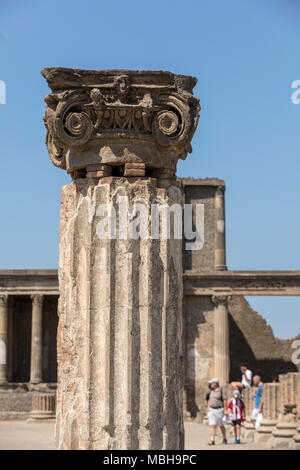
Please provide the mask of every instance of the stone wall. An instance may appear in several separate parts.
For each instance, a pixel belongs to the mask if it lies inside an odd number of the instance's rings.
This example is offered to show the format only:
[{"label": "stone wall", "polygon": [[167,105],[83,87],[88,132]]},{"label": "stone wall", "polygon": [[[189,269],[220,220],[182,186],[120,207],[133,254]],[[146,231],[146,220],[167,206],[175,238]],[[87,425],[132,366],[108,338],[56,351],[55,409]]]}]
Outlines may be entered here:
[{"label": "stone wall", "polygon": [[185,360],[185,370],[187,409],[192,418],[203,419],[206,411],[206,407],[205,396],[208,390],[207,382],[213,373],[213,337],[214,339],[213,311],[214,307],[210,297],[196,297],[188,296],[185,300]]},{"label": "stone wall", "polygon": [[[183,250],[183,270],[204,271],[212,270],[214,268],[215,258],[215,235],[216,227],[215,204],[215,196],[218,186],[226,187],[224,181],[217,178],[193,179],[195,178],[182,178],[181,180],[183,184],[185,196],[185,204],[192,204],[194,210],[196,204],[204,204],[204,247],[200,250]],[[193,218],[195,221],[195,211],[193,214]],[[195,226],[193,228],[195,231]]]},{"label": "stone wall", "polygon": [[55,396],[56,392],[56,384],[43,384],[32,386],[29,384],[9,384],[4,387],[0,387],[0,420],[23,420],[29,418],[32,412],[33,406],[33,396],[38,394]]},{"label": "stone wall", "polygon": [[273,377],[290,372],[297,372],[297,366],[290,360],[293,352],[291,345],[296,338],[282,340],[275,337],[272,329],[260,314],[252,309],[248,302],[245,298],[237,296],[238,297],[232,297],[229,303],[230,358],[231,366],[231,380],[237,380],[240,376],[239,368],[240,362],[246,362],[251,370],[255,373],[261,375],[265,382],[271,382]]}]

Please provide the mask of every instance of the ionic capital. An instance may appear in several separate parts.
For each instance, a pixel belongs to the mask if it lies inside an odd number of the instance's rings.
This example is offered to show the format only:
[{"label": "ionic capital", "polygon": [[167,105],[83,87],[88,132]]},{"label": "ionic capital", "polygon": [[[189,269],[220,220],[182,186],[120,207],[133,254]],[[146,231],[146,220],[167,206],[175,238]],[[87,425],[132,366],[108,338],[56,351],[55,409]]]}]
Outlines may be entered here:
[{"label": "ionic capital", "polygon": [[175,171],[178,158],[185,159],[188,152],[191,152],[191,140],[197,126],[200,108],[199,101],[192,92],[197,80],[193,77],[173,74],[165,71],[139,71],[117,70],[92,71],[61,68],[46,68],[41,72],[53,92],[45,98],[47,106],[44,120],[47,131],[46,142],[52,163],[57,166],[71,173],[76,170],[85,168],[89,165],[100,164],[115,166],[120,166],[126,163],[145,163],[146,169],[157,168],[169,169]]},{"label": "ionic capital", "polygon": [[41,307],[43,304],[43,300],[44,296],[41,294],[33,294],[30,296],[32,300],[32,303],[33,305]]},{"label": "ionic capital", "polygon": [[228,302],[231,298],[231,296],[229,295],[213,295],[211,298],[214,305],[217,306],[221,304],[225,305],[227,308]]}]

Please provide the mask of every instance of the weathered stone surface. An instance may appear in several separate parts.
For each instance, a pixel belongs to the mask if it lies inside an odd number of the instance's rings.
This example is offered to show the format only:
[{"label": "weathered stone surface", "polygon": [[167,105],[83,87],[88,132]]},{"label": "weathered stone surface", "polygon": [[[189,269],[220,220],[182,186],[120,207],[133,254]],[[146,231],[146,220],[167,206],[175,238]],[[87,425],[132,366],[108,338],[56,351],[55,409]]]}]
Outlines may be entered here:
[{"label": "weathered stone surface", "polygon": [[280,408],[283,415],[281,419],[272,432],[272,436],[268,442],[268,447],[275,449],[280,449],[287,448],[293,443],[293,436],[297,433],[296,408],[296,404],[297,400],[296,396],[298,384],[298,373],[290,373],[279,376],[279,398]]},{"label": "weathered stone surface", "polygon": [[214,270],[216,262],[216,251],[218,247],[218,243],[219,238],[216,236],[217,222],[221,215],[216,207],[216,203],[218,188],[223,187],[225,191],[225,185],[224,181],[217,178],[180,178],[183,186],[185,195],[185,204],[192,204],[194,212],[196,205],[203,204],[204,208],[204,236],[202,248],[197,250],[184,250],[183,255],[183,260],[184,270],[189,270],[194,272],[201,273]]},{"label": "weathered stone surface", "polygon": [[175,171],[178,158],[185,159],[187,152],[191,151],[190,143],[198,122],[199,100],[191,93],[197,81],[194,77],[173,74],[165,71],[140,71],[118,70],[90,71],[61,68],[47,68],[41,71],[53,93],[46,97],[47,108],[44,120],[48,131],[46,141],[52,162],[57,166],[71,173],[88,165],[100,163],[119,167],[127,163],[145,163],[146,168],[167,168]]},{"label": "weathered stone surface", "polygon": [[[177,449],[183,448],[182,392],[183,388],[182,313],[182,240],[172,233],[165,237],[162,216],[158,218],[160,230],[158,236],[148,231],[152,221],[149,213],[154,205],[167,208],[172,204],[183,206],[183,195],[180,183],[175,181],[177,161],[191,151],[190,143],[198,121],[199,101],[192,93],[196,78],[165,72],[129,71],[91,71],[51,68],[42,72],[53,92],[46,97],[47,109],[44,119],[47,130],[46,142],[52,163],[72,174],[73,183],[62,188],[59,276],[60,289],[58,339],[58,390],[56,446],[61,449]],[[98,207],[109,207],[109,233],[99,235],[99,218]],[[114,167],[109,178],[105,168],[90,167],[99,164]],[[118,204],[120,197],[126,198],[125,216]],[[158,169],[167,170],[168,178],[160,180]],[[127,220],[139,236],[130,235],[127,229]],[[141,222],[146,216],[146,234],[142,234]],[[138,204],[139,222],[135,220],[138,214],[130,211]]]},{"label": "weathered stone surface", "polygon": [[206,414],[207,403],[205,398],[208,391],[208,380],[212,377],[214,372],[213,351],[214,327],[214,306],[210,297],[203,297],[189,296],[185,298],[185,316],[185,385],[187,396],[187,409],[191,417],[196,419],[202,421]]},{"label": "weathered stone surface", "polygon": [[39,294],[35,294],[31,296],[32,302],[32,310],[31,333],[31,363],[30,378],[30,382],[34,384],[42,382],[42,323],[43,296]]},{"label": "weathered stone surface", "polygon": [[214,376],[218,377],[221,386],[225,386],[229,383],[230,364],[229,341],[228,307],[228,296],[221,296],[217,295],[212,297],[212,300],[215,306],[214,315]]},{"label": "weathered stone surface", "polygon": [[251,421],[251,416],[254,406],[254,402],[253,397],[256,391],[255,387],[249,387],[251,388],[244,389],[242,395],[243,395],[243,399],[245,403],[245,408],[246,418],[244,424],[244,425],[241,430],[241,435],[243,439],[248,441],[252,441],[254,440],[255,432],[255,427],[253,423]]},{"label": "weathered stone surface", "polygon": [[296,424],[297,422],[297,428],[296,432],[293,437],[293,439],[289,444],[289,448],[292,449],[296,450],[300,450],[300,373],[298,373],[295,381],[295,385],[296,405],[297,419]]},{"label": "weathered stone surface", "polygon": [[96,186],[91,180],[79,180],[62,188],[61,229],[59,275],[61,294],[59,301],[58,353],[58,398],[57,403],[56,446],[61,449],[178,449],[183,447],[183,428],[182,405],[183,380],[182,329],[182,279],[181,240],[166,240],[149,238],[141,240],[119,239],[98,239],[97,234],[97,225],[100,219],[95,209],[102,203],[112,203],[117,210],[117,196],[127,196],[129,204],[141,202],[148,208],[154,203],[159,205],[182,204],[182,192],[174,186],[167,190],[163,199],[156,189],[156,179],[132,179],[111,177],[99,180]]},{"label": "weathered stone surface", "polygon": [[263,418],[260,426],[257,431],[255,435],[255,442],[265,442],[269,440],[278,420],[280,405],[280,401],[279,397],[280,393],[280,385],[277,383],[267,383],[263,385]]}]

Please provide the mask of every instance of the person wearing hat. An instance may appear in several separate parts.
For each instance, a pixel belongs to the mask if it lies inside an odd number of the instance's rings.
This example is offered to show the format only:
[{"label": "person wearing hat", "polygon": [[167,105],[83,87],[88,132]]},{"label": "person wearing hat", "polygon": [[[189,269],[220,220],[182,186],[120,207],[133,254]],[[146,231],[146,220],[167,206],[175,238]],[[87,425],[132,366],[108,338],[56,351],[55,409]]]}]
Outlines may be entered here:
[{"label": "person wearing hat", "polygon": [[241,424],[244,419],[245,415],[245,405],[243,399],[242,399],[239,391],[238,390],[234,390],[233,392],[233,396],[228,405],[229,413],[233,427],[234,427],[235,442],[236,444],[240,444],[240,432]]},{"label": "person wearing hat", "polygon": [[215,439],[217,426],[219,426],[223,437],[223,443],[227,444],[226,432],[225,427],[223,421],[224,415],[228,415],[227,404],[227,399],[226,390],[220,387],[219,383],[219,379],[215,377],[208,382],[210,386],[211,390],[209,394],[207,402],[207,406],[208,422],[211,427],[211,438],[208,445],[215,445]]}]

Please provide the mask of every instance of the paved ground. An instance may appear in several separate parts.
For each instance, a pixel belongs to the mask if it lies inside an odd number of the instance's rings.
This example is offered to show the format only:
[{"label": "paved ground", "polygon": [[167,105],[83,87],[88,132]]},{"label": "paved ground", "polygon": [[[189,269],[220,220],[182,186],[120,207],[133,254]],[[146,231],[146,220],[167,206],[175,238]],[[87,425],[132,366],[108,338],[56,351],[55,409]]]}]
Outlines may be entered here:
[{"label": "paved ground", "polygon": [[243,450],[258,450],[265,449],[264,445],[252,443],[242,441],[240,445],[234,444],[234,438],[228,430],[232,428],[227,427],[227,436],[228,444],[223,446],[221,436],[217,436],[216,443],[214,446],[208,446],[207,444],[210,438],[210,430],[209,426],[196,423],[192,422],[185,422],[185,450],[230,450],[234,449]]},{"label": "paved ground", "polygon": [[[28,423],[25,421],[0,421],[0,450],[54,450],[54,423]],[[216,445],[212,447],[207,445],[209,438],[209,430],[208,426],[192,422],[185,423],[186,441],[186,449],[193,450],[202,450],[237,449],[241,450],[252,449],[263,449],[262,445],[250,443],[243,443],[239,445],[233,444],[233,438],[229,435],[229,445],[221,445],[221,438],[217,438]]]},{"label": "paved ground", "polygon": [[54,423],[28,423],[25,421],[0,421],[0,450],[50,450],[54,449]]}]

